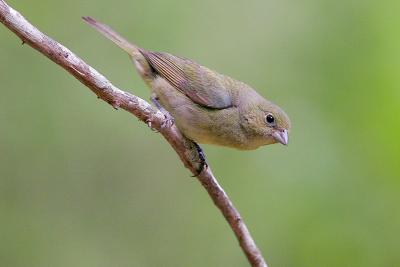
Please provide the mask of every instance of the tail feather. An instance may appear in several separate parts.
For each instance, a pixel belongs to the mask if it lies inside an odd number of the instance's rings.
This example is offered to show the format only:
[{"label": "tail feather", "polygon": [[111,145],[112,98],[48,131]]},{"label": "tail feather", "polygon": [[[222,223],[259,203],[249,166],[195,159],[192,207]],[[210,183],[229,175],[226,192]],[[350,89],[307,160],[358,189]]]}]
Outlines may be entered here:
[{"label": "tail feather", "polygon": [[101,23],[90,17],[82,17],[83,20],[106,37],[112,41],[130,55],[134,57],[140,54],[139,48],[125,39],[110,27],[106,25]]},{"label": "tail feather", "polygon": [[146,59],[142,53],[142,50],[144,53],[145,50],[138,47],[128,41],[108,26],[97,21],[90,17],[82,17],[84,21],[101,33],[103,35],[112,41],[116,44],[126,52],[127,52],[135,64],[136,69],[144,81],[151,87],[155,76],[154,75],[153,70],[149,63]]}]

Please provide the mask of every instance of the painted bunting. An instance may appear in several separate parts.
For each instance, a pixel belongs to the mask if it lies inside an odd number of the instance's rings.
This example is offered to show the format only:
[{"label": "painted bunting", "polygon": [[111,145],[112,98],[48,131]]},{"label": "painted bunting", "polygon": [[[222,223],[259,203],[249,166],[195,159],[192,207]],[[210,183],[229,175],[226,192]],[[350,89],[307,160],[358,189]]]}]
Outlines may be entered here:
[{"label": "painted bunting", "polygon": [[152,100],[159,109],[167,116],[167,124],[175,123],[184,135],[195,142],[225,146],[245,150],[255,149],[261,146],[275,143],[288,144],[288,133],[290,129],[290,120],[284,111],[277,105],[259,95],[254,89],[244,83],[211,70],[188,59],[161,52],[153,52],[139,47],[129,42],[109,27],[89,17],[82,17],[85,21],[129,54],[135,65],[138,72],[142,78],[152,90]]}]

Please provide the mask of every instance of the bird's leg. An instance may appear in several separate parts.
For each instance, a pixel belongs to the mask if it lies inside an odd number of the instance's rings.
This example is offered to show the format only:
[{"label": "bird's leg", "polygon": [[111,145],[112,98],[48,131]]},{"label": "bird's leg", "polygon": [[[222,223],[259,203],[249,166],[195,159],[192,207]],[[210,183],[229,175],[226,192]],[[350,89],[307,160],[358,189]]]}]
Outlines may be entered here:
[{"label": "bird's leg", "polygon": [[196,142],[192,141],[193,142],[198,153],[198,154],[200,161],[200,166],[198,170],[197,171],[196,175],[193,176],[195,177],[199,175],[200,175],[203,170],[203,169],[208,167],[208,164],[207,164],[204,152],[202,149]]},{"label": "bird's leg", "polygon": [[163,128],[167,127],[171,127],[174,123],[174,119],[164,107],[160,104],[159,99],[155,93],[153,93],[150,98],[154,105],[164,114],[165,118],[165,119],[161,126]]},{"label": "bird's leg", "polygon": [[[163,123],[161,127],[163,128],[166,127],[171,127],[174,123],[174,119],[169,113],[161,104],[158,100],[160,100],[159,99],[155,93],[153,93],[150,98],[154,105],[163,113],[165,117],[165,121]],[[200,166],[195,176],[199,176],[203,169],[208,167],[205,156],[204,152],[200,146],[195,142],[192,140],[198,154],[200,161]]]}]

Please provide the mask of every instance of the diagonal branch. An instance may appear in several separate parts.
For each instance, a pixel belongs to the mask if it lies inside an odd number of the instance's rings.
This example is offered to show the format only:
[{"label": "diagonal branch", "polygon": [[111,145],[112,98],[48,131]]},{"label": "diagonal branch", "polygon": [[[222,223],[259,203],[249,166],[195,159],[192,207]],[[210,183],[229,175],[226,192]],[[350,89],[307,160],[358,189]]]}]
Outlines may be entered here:
[{"label": "diagonal branch", "polygon": [[[54,40],[42,33],[25,19],[20,13],[8,6],[4,0],[0,0],[0,22],[13,32],[25,43],[37,50],[67,71],[92,91],[100,98],[116,108],[121,108],[131,113],[142,121],[147,123],[151,123],[152,127],[161,133],[177,153],[184,164],[193,174],[197,174],[200,163],[196,149],[193,143],[185,137],[181,133],[176,126],[162,128],[161,126],[165,118],[163,114],[141,98],[123,91],[114,86],[111,82],[96,70],[90,66],[68,49]],[[262,255],[251,236],[247,227],[236,209],[212,173],[210,166],[201,172],[197,177],[225,218],[229,224],[237,238],[242,249],[252,266],[263,267],[268,267]]]}]

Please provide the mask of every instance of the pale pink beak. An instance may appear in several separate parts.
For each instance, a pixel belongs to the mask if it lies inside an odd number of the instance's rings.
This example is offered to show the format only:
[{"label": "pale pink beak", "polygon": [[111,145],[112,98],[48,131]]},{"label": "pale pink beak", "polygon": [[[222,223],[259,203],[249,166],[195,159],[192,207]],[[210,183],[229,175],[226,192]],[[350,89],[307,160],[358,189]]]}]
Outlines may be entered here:
[{"label": "pale pink beak", "polygon": [[275,130],[272,134],[273,138],[278,142],[284,145],[287,145],[288,143],[288,131],[285,129],[278,129],[280,130]]}]

